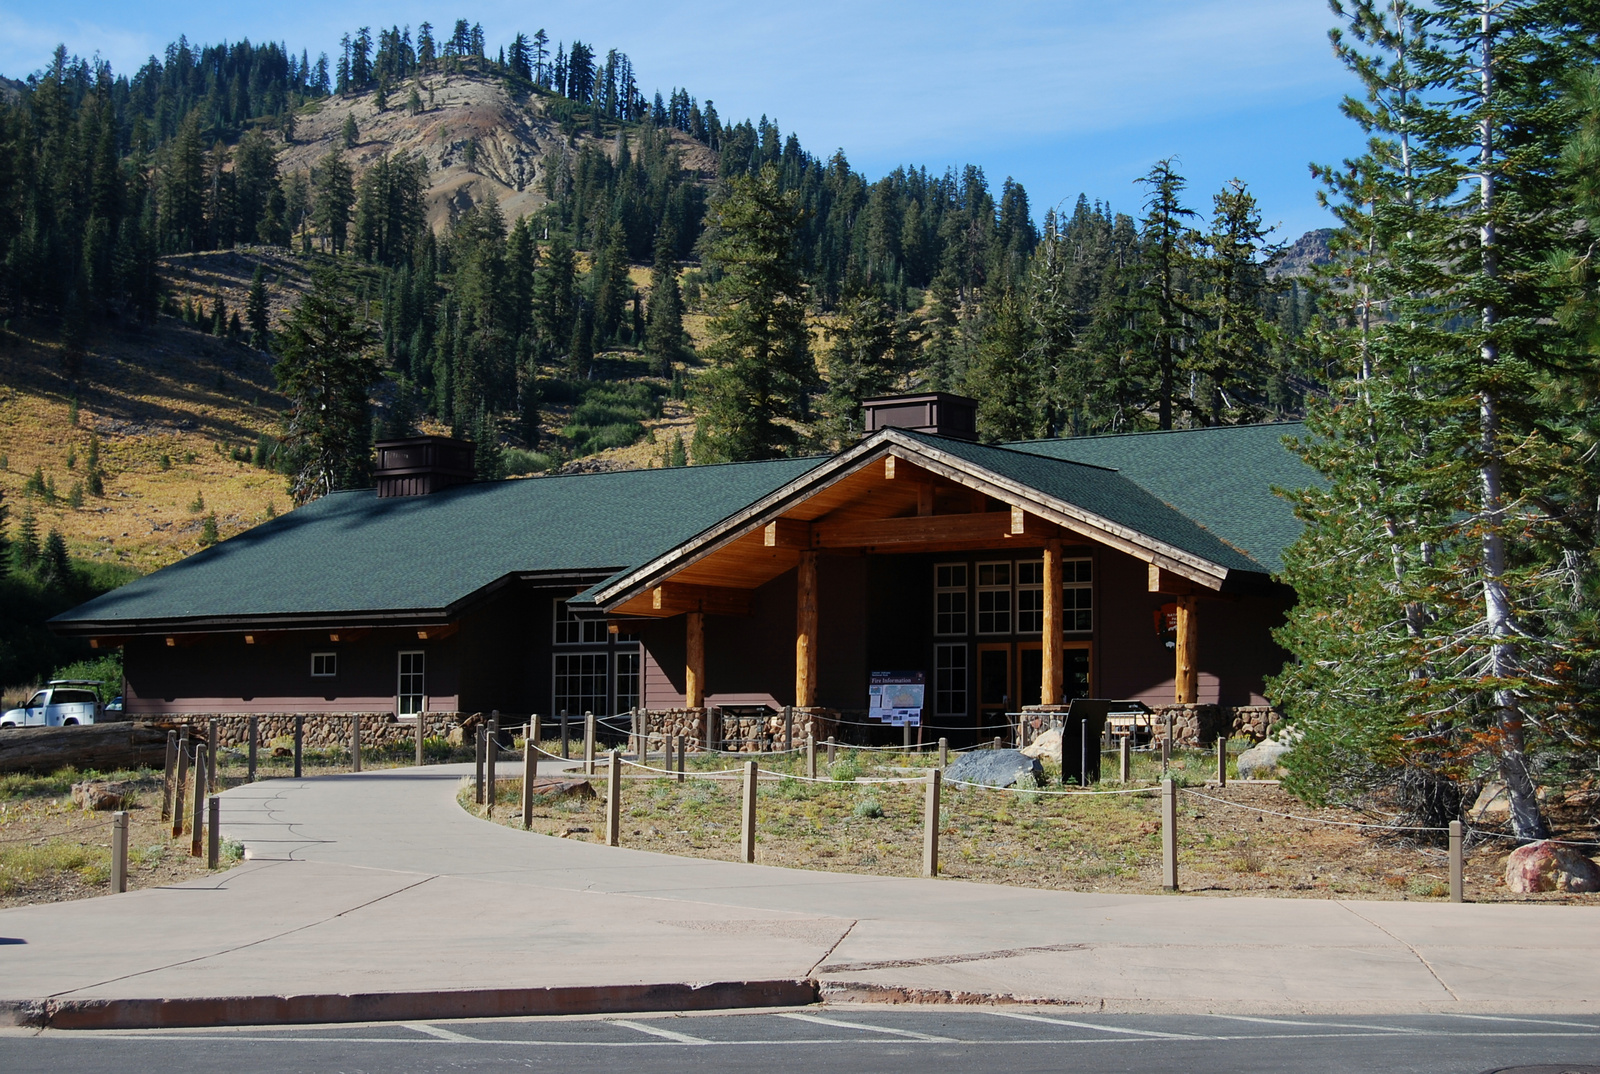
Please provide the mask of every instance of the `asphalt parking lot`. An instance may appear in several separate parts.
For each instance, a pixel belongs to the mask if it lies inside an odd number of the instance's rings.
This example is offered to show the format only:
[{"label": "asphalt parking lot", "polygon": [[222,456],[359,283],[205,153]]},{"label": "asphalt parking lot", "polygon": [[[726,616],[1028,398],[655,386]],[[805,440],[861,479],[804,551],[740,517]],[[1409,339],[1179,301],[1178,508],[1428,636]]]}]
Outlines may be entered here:
[{"label": "asphalt parking lot", "polygon": [[1600,1017],[1457,1015],[1318,1017],[1215,1015],[1082,1015],[1045,1007],[819,1008],[771,1012],[418,1022],[295,1027],[81,1032],[8,1030],[0,1034],[0,1068],[9,1072],[130,1070],[259,1072],[275,1071],[466,1071],[514,1068],[700,1072],[788,1069],[812,1071],[969,1071],[991,1064],[1010,1071],[1087,1072],[1181,1071],[1193,1074],[1253,1072],[1474,1074],[1531,1067],[1539,1074],[1600,1074]]}]

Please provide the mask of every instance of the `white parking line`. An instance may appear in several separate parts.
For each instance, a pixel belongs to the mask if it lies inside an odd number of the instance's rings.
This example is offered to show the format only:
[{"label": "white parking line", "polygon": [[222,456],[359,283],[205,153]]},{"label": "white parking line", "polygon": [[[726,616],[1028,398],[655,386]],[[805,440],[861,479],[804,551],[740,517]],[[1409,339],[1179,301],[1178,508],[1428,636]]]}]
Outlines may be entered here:
[{"label": "white parking line", "polygon": [[441,1040],[459,1043],[487,1043],[486,1041],[425,1023],[406,1023],[403,1027]]},{"label": "white parking line", "polygon": [[1406,1027],[1351,1023],[1318,1022],[1207,1013],[1205,1017],[1218,1018],[1255,1023],[1291,1026],[1323,1028],[1343,1028],[1372,1030],[1399,1035],[1413,1035],[1427,1032]]},{"label": "white parking line", "polygon": [[1580,1028],[1594,1030],[1600,1030],[1600,1026],[1594,1024],[1531,1018],[1466,1014],[1450,1012],[1444,1012],[1445,1017],[1534,1025],[1543,1025]]},{"label": "white parking line", "polygon": [[829,1018],[797,1012],[785,1012],[777,1016],[833,1027],[867,1031],[904,1037],[929,1042],[952,1043],[958,1042],[952,1038],[893,1028]]},{"label": "white parking line", "polygon": [[1126,1028],[1071,1020],[1019,1012],[984,1009],[982,1013],[994,1016],[1093,1030],[1116,1034],[1124,1034],[1143,1037],[1191,1040],[1204,1040],[1217,1038],[1191,1034],[1181,1034]]},{"label": "white parking line", "polygon": [[713,1043],[705,1039],[639,1022],[619,1019],[608,1019],[609,1024],[620,1026],[653,1036],[673,1041],[681,1044],[702,1045]]}]

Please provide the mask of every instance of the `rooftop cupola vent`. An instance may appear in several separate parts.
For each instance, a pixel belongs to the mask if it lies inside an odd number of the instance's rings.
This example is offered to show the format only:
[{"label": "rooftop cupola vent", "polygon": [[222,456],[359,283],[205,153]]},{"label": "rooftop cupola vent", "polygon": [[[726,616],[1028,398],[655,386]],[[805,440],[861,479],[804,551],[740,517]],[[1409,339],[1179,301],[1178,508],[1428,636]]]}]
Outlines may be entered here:
[{"label": "rooftop cupola vent", "polygon": [[973,399],[943,392],[876,398],[863,400],[864,434],[870,434],[883,428],[899,428],[958,439],[972,441],[977,439],[975,414],[978,403]]},{"label": "rooftop cupola vent", "polygon": [[375,443],[377,462],[375,474],[378,497],[424,496],[455,485],[471,482],[474,478],[474,443],[442,436],[419,436]]}]

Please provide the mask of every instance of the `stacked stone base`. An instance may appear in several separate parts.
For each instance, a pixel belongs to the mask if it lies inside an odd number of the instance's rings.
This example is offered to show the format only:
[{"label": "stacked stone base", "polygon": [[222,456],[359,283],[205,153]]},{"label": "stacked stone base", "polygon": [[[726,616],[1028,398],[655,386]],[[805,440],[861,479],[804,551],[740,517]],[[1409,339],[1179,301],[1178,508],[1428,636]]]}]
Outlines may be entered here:
[{"label": "stacked stone base", "polygon": [[[784,749],[785,723],[782,711],[769,710],[760,715],[741,715],[713,708],[656,710],[647,712],[649,748],[653,750],[663,749],[667,738],[686,737],[688,750],[698,752],[710,748],[730,752],[768,752]],[[822,708],[793,708],[790,732],[794,748],[802,747],[808,734],[813,735],[819,743],[838,732],[838,711]]]},{"label": "stacked stone base", "polygon": [[[359,713],[355,714],[304,714],[303,746],[308,749],[349,747],[352,721],[359,720],[361,742],[364,748],[413,743],[416,735],[415,718],[398,719],[391,713]],[[175,728],[189,726],[191,737],[205,737],[211,721],[216,721],[219,746],[245,748],[248,744],[250,716],[235,714],[187,714],[170,718],[142,721]],[[293,738],[296,713],[273,713],[257,715],[258,748],[266,749],[277,739]],[[461,713],[430,713],[425,716],[424,737],[444,737],[468,717]]]},{"label": "stacked stone base", "polygon": [[[1243,738],[1258,742],[1268,737],[1273,727],[1282,719],[1281,714],[1269,706],[1224,706],[1212,704],[1176,704],[1156,708],[1150,717],[1157,740],[1165,735],[1169,715],[1171,719],[1174,745],[1180,748],[1206,748],[1214,745],[1218,737]],[[1030,740],[1043,730],[1060,723],[1070,705],[1027,706],[1022,720],[1026,738]]]}]

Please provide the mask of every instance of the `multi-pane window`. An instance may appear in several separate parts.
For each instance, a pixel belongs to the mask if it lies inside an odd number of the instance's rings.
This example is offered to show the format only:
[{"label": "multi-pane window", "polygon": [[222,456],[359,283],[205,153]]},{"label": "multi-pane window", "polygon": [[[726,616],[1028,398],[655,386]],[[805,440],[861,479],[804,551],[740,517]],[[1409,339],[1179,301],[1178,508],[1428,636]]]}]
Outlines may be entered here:
[{"label": "multi-pane window", "polygon": [[639,705],[641,700],[640,683],[641,654],[637,651],[620,651],[616,654],[615,669],[615,703],[617,711],[628,711]]},{"label": "multi-pane window", "polygon": [[576,716],[585,712],[607,713],[607,653],[563,653],[554,655],[554,681],[552,710],[558,713],[564,711]]},{"label": "multi-pane window", "polygon": [[1044,611],[1044,564],[1042,560],[1034,561],[1021,561],[1016,564],[1016,616],[1018,633],[1037,633],[1043,631]]},{"label": "multi-pane window", "polygon": [[425,694],[425,653],[421,651],[405,651],[398,654],[397,715],[415,715],[422,712]]},{"label": "multi-pane window", "polygon": [[321,652],[311,654],[311,677],[326,678],[336,677],[337,672],[337,654],[333,652]]},{"label": "multi-pane window", "polygon": [[1008,634],[1012,632],[1012,564],[1008,561],[977,563],[977,633],[982,634]]},{"label": "multi-pane window", "polygon": [[941,635],[965,635],[968,631],[968,569],[965,563],[941,564],[935,566],[936,582],[935,592],[936,608],[935,633]]},{"label": "multi-pane window", "polygon": [[556,644],[598,644],[605,643],[607,639],[607,625],[605,620],[600,618],[580,618],[572,612],[565,600],[555,600],[554,605],[554,640]]},{"label": "multi-pane window", "polygon": [[935,646],[935,710],[937,714],[954,716],[965,715],[968,710],[967,694],[968,690],[968,648],[966,644],[939,644]]},{"label": "multi-pane window", "polygon": [[1089,632],[1093,630],[1093,587],[1092,560],[1087,558],[1065,560],[1063,564],[1063,627],[1066,632]]}]

